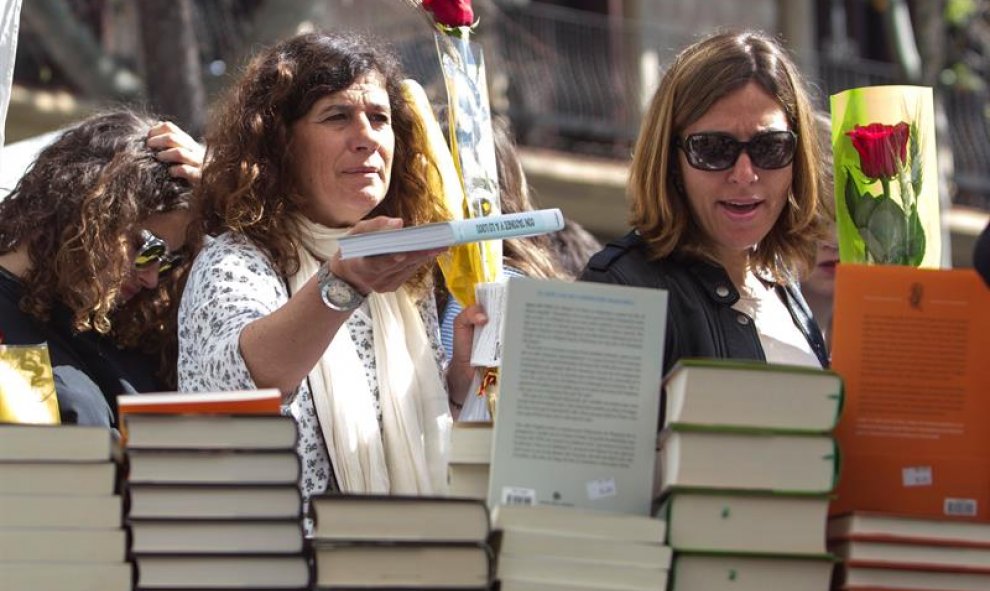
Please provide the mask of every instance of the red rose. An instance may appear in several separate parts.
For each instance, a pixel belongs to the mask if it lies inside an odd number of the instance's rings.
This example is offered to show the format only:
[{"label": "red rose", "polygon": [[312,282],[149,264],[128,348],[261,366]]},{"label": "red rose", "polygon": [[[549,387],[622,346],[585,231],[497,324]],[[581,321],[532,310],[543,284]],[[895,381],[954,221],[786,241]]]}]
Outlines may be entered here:
[{"label": "red rose", "polygon": [[861,169],[866,176],[873,179],[890,179],[896,176],[907,160],[907,145],[910,134],[910,127],[905,121],[892,126],[878,123],[873,123],[864,127],[858,125],[851,131],[847,133],[860,157]]},{"label": "red rose", "polygon": [[437,23],[451,27],[469,26],[473,24],[474,20],[474,16],[470,0],[423,0],[423,8],[432,13]]}]

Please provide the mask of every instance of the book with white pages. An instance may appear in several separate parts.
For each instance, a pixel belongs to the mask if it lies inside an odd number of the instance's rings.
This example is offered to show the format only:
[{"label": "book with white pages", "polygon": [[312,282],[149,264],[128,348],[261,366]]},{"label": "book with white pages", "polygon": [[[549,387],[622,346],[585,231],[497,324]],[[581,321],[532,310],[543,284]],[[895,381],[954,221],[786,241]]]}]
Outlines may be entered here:
[{"label": "book with white pages", "polygon": [[133,591],[132,581],[133,571],[131,564],[122,561],[118,563],[96,563],[74,562],[42,563],[34,560],[24,561],[5,561],[0,561],[0,579],[3,583],[3,591],[24,590],[93,591]]},{"label": "book with white pages", "polygon": [[827,494],[834,488],[838,472],[838,449],[832,437],[818,434],[796,434],[784,432],[735,430],[676,425],[663,431],[660,458],[659,492],[661,497],[675,488],[708,488],[807,494]]},{"label": "book with white pages", "polygon": [[0,462],[43,462],[47,461],[68,462],[92,462],[117,460],[121,458],[120,442],[114,437],[112,431],[104,427],[71,425],[25,424],[0,424]]},{"label": "book with white pages", "polygon": [[667,496],[656,515],[666,520],[668,528],[667,543],[677,551],[716,551],[754,552],[773,554],[822,554],[826,553],[825,536],[829,495],[784,495],[711,489],[675,489]]},{"label": "book with white pages", "polygon": [[669,569],[668,564],[663,563],[647,566],[568,559],[530,555],[500,555],[497,562],[496,579],[519,579],[544,583],[567,584],[588,584],[598,586],[609,586],[626,591],[664,591],[667,587]]},{"label": "book with white pages", "polygon": [[657,543],[648,543],[610,538],[592,537],[534,530],[516,529],[504,529],[493,533],[491,541],[492,546],[499,556],[535,556],[607,564],[638,566],[669,566],[672,554],[671,547]]},{"label": "book with white pages", "polygon": [[584,537],[650,544],[662,544],[666,535],[666,522],[652,517],[579,508],[548,505],[499,505],[493,509],[491,514],[492,528],[498,530],[519,530],[541,532],[574,537]]},{"label": "book with white pages", "polygon": [[824,591],[829,589],[834,564],[832,557],[826,554],[818,556],[801,556],[738,554],[717,552],[705,553],[678,552],[674,559],[671,575],[672,588],[678,591]]},{"label": "book with white pages", "polygon": [[396,229],[349,235],[340,238],[338,242],[342,259],[443,248],[478,241],[512,238],[522,238],[559,231],[564,227],[564,216],[559,208],[528,211],[517,213],[432,223]]},{"label": "book with white pages", "polygon": [[127,414],[124,420],[128,435],[127,446],[130,450],[139,449],[228,449],[251,450],[294,450],[297,442],[297,425],[292,417],[283,415],[173,414]]},{"label": "book with white pages", "polygon": [[298,486],[289,484],[252,486],[239,484],[206,485],[202,484],[185,485],[179,484],[133,484],[128,485],[129,510],[128,514],[131,519],[260,519],[299,518],[302,514],[302,499]]},{"label": "book with white pages", "polygon": [[843,383],[840,376],[828,370],[745,360],[700,359],[681,359],[664,378],[666,425],[677,424],[757,428],[801,432],[827,432],[836,425],[842,406]]}]

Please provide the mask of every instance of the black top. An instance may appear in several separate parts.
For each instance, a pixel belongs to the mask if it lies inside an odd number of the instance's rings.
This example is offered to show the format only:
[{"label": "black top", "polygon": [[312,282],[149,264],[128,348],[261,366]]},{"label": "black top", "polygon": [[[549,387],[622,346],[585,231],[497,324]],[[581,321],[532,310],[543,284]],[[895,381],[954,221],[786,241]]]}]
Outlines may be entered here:
[{"label": "black top", "polygon": [[990,288],[990,223],[989,223],[977,239],[973,256],[974,266]]},{"label": "black top", "polygon": [[23,283],[0,266],[0,336],[4,345],[31,345],[47,342],[53,368],[56,390],[62,422],[92,425],[116,426],[116,395],[128,393],[162,391],[166,387],[155,375],[156,361],[153,357],[134,350],[117,348],[110,338],[91,331],[76,333],[71,328],[71,313],[63,306],[57,304],[48,323],[43,323],[21,311],[18,305],[23,293]]},{"label": "black top", "polygon": [[[755,323],[746,315],[732,308],[740,295],[723,267],[702,260],[682,255],[674,255],[658,260],[651,260],[646,246],[637,233],[631,232],[624,237],[609,243],[603,250],[592,257],[580,280],[664,289],[668,291],[668,307],[663,369],[665,375],[679,359],[687,357],[766,360]],[[828,353],[820,329],[812,318],[810,310],[796,287],[774,284],[775,290],[789,311],[795,324],[805,337],[823,367],[829,367]]]}]

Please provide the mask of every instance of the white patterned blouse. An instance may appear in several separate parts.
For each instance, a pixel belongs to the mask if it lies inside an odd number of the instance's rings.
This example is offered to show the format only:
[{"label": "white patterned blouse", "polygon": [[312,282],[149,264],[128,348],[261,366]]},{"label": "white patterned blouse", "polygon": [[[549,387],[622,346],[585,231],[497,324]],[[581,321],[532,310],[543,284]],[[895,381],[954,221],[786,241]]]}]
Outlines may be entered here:
[{"label": "white patterned blouse", "polygon": [[[225,233],[205,245],[193,264],[180,302],[178,324],[179,347],[178,360],[178,384],[180,391],[224,391],[256,388],[239,349],[239,335],[246,325],[275,311],[289,301],[288,285],[264,252],[241,234]],[[304,499],[319,493],[338,490],[311,396],[308,379],[299,385],[293,400],[282,412],[291,415],[298,421],[300,438],[297,447],[302,464],[301,488]],[[371,319],[367,301],[345,322],[364,367],[370,389],[377,403],[379,394]],[[427,296],[418,305],[441,376],[444,369],[444,354],[440,340],[435,299]]]}]

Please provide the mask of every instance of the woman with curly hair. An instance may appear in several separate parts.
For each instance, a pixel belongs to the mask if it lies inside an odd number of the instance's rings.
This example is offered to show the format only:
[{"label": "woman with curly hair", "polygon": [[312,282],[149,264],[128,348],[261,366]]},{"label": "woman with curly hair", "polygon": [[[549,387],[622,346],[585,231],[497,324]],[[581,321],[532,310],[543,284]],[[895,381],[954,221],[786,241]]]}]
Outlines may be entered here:
[{"label": "woman with curly hair", "polygon": [[[468,351],[462,345],[445,373],[429,270],[438,250],[340,260],[336,241],[342,235],[437,221],[446,217],[438,201],[429,195],[424,178],[428,161],[416,135],[414,114],[400,92],[401,75],[394,58],[359,37],[312,33],[287,39],[255,57],[221,104],[207,137],[209,155],[202,182],[204,232],[215,237],[198,256],[190,272],[179,310],[179,381],[181,390],[202,391],[273,387],[282,391],[286,409],[299,423],[304,497],[327,490],[370,493],[430,494],[445,491],[451,405],[462,401],[472,376]],[[459,320],[458,343],[469,346],[473,324],[485,321],[480,309],[472,307]]]},{"label": "woman with curly hair", "polygon": [[178,127],[129,110],[94,116],[65,131],[42,152],[0,207],[0,341],[6,344],[49,344],[62,422],[114,426],[116,422],[116,395],[174,388],[176,286],[189,257],[186,230],[192,218],[192,184],[198,182],[203,150]]}]

